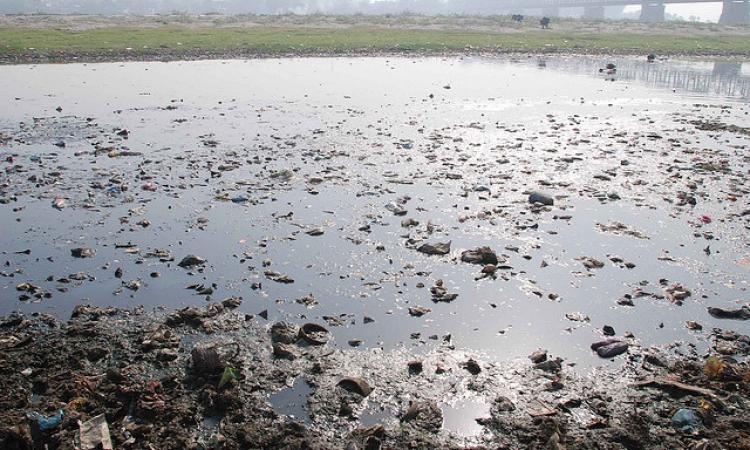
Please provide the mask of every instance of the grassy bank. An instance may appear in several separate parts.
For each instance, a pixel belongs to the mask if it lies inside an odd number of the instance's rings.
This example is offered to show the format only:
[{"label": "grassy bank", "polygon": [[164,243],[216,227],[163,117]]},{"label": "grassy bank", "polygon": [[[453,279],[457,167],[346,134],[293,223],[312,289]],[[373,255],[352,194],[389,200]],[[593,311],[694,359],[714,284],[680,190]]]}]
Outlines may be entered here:
[{"label": "grassy bank", "polygon": [[327,28],[262,26],[258,27],[183,27],[170,25],[161,27],[113,27],[89,29],[81,31],[47,28],[9,27],[0,28],[0,56],[41,56],[64,52],[68,54],[94,55],[101,52],[138,54],[160,51],[177,55],[200,52],[217,53],[269,54],[359,52],[415,52],[460,51],[469,48],[476,51],[514,51],[537,52],[548,51],[638,53],[654,52],[660,53],[750,55],[750,38],[745,35],[704,35],[693,37],[684,35],[628,33],[620,32],[582,33],[566,30],[526,30],[511,32],[499,32],[365,27]]}]

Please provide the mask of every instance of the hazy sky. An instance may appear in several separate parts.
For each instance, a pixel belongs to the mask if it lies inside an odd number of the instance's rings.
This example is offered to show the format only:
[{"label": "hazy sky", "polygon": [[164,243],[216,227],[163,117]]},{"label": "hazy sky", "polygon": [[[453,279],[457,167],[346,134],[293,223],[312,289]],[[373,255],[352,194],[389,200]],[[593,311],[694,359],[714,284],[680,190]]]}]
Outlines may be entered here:
[{"label": "hazy sky", "polygon": [[[129,12],[143,13],[181,10],[195,12],[223,11],[232,12],[244,12],[273,13],[291,11],[300,13],[319,11],[334,13],[349,13],[362,10],[373,14],[395,13],[407,10],[425,14],[436,13],[447,14],[461,12],[488,14],[495,13],[492,0],[0,0],[0,12],[44,12],[65,13],[69,12],[92,13],[102,12],[106,13]],[[666,11],[688,20],[693,15],[701,21],[717,22],[721,13],[722,3],[706,3],[670,4],[666,6]],[[630,12],[630,18],[637,18],[641,0],[633,0],[634,4],[626,7],[624,12]],[[562,14],[580,14],[581,7],[574,11],[561,10]]]},{"label": "hazy sky", "polygon": [[[704,21],[717,22],[721,13],[722,7],[722,3],[693,3],[689,4],[670,4],[666,5],[666,13],[676,14],[686,19],[687,19],[691,16],[698,16],[700,21]],[[640,6],[636,5],[626,7],[626,11],[631,11],[640,10]]]}]

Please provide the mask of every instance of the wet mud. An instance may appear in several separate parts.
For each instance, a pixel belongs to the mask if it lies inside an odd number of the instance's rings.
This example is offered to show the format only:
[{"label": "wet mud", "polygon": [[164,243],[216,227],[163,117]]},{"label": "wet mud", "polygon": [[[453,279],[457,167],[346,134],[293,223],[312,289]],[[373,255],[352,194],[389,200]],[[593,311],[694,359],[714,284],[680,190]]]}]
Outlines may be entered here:
[{"label": "wet mud", "polygon": [[[211,449],[274,448],[350,448],[584,448],[599,449],[746,448],[750,440],[748,401],[750,375],[747,364],[716,359],[716,371],[694,352],[678,355],[670,348],[641,349],[629,353],[618,372],[596,371],[584,378],[565,364],[544,364],[552,360],[493,362],[476,353],[459,350],[448,341],[419,357],[419,372],[413,371],[414,356],[405,350],[340,350],[294,338],[287,340],[290,354],[279,356],[275,350],[283,323],[268,325],[262,319],[241,314],[219,303],[200,308],[155,314],[143,311],[78,306],[69,321],[61,322],[49,316],[7,316],[0,323],[1,398],[0,441],[5,449],[72,448],[82,420],[102,414],[106,417],[108,435],[115,448]],[[61,410],[65,413],[57,424],[41,432],[28,411],[47,413]],[[690,411],[687,423],[680,422],[680,411]],[[217,356],[209,365],[207,353]]]}]

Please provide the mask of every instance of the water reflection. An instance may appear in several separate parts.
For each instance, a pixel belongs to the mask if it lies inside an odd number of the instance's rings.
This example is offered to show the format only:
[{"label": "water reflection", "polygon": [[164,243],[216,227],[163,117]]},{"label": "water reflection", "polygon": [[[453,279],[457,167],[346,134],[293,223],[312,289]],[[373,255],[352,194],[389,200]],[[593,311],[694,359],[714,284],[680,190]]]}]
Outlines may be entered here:
[{"label": "water reflection", "polygon": [[[743,75],[743,64],[750,65],[739,61],[717,61],[710,63],[703,63],[683,61],[660,61],[653,63],[632,59],[622,59],[615,62],[617,67],[616,80],[635,81],[652,87],[674,89],[694,93],[706,94],[745,99],[750,99],[750,76]],[[536,63],[538,68],[559,69],[577,73],[596,74],[609,60],[602,57],[596,58],[556,58],[540,58]]]},{"label": "water reflection", "polygon": [[296,379],[292,386],[281,390],[269,396],[268,401],[272,406],[276,412],[282,415],[288,416],[294,420],[305,422],[309,422],[310,420],[306,407],[307,397],[310,393],[312,389],[302,377]]},{"label": "water reflection", "polygon": [[742,62],[724,61],[718,61],[713,64],[712,74],[715,76],[732,77],[739,77],[741,72],[742,66]]},{"label": "water reflection", "polygon": [[[6,89],[0,91],[0,100],[14,107],[2,110],[0,122],[14,124],[6,133],[19,139],[0,150],[0,161],[12,160],[0,181],[0,248],[5,266],[0,271],[0,315],[14,310],[51,313],[65,318],[76,304],[179,307],[205,304],[204,297],[185,287],[199,284],[212,287],[214,301],[236,295],[246,299],[239,311],[276,321],[331,323],[332,344],[347,348],[350,340],[363,340],[363,346],[429,348],[451,334],[451,343],[499,359],[522,358],[541,347],[579,367],[603,364],[588,348],[605,324],[634,333],[643,346],[685,341],[703,351],[706,337],[684,328],[684,320],[700,320],[705,330],[743,326],[713,319],[704,309],[741,298],[748,274],[735,261],[745,257],[747,236],[729,213],[742,207],[723,200],[736,180],[724,176],[712,181],[696,211],[672,211],[676,178],[664,176],[666,167],[690,167],[680,147],[643,140],[655,130],[667,138],[678,138],[674,117],[687,121],[709,113],[672,101],[677,95],[631,83],[592,81],[609,60],[616,64],[619,80],[639,71],[694,71],[713,78],[713,63],[668,61],[651,64],[631,60],[549,58],[543,70],[532,56],[511,64],[505,59],[341,58],[76,65],[8,66],[0,68]],[[460,250],[486,245],[505,253],[513,272],[507,278],[475,280],[479,267],[456,262]],[[615,301],[634,292],[661,293],[661,278],[693,288],[694,299],[678,307],[653,295],[627,308]],[[699,132],[685,144],[724,159],[739,173],[748,173],[743,154]],[[566,198],[546,213],[529,213],[522,191],[542,184]],[[407,245],[406,233],[420,238],[435,233],[434,239],[453,240],[453,257],[424,256]],[[285,414],[305,418],[304,382],[270,400]],[[167,248],[176,260],[193,253],[209,261],[203,272],[188,271],[146,254]],[[92,155],[92,144],[112,141],[144,155],[117,158]],[[709,228],[722,238],[711,241],[711,256],[705,254],[706,241],[691,223],[699,213],[719,218]],[[408,217],[421,223],[420,231],[409,231],[384,206],[408,197]],[[647,240],[601,232],[596,225],[619,221],[651,237]],[[439,278],[458,300],[434,303],[428,288]],[[22,300],[19,283],[31,283],[55,297]],[[577,257],[599,257],[608,265],[589,275]],[[294,277],[295,283],[275,283],[264,276],[267,259],[272,270]],[[95,258],[73,258],[71,247],[96,247]],[[745,118],[745,106],[722,112],[732,124]],[[629,161],[614,180],[595,177]],[[161,186],[156,192],[140,189],[145,175]],[[66,196],[70,206],[59,210],[52,206],[56,195]],[[432,310],[422,319],[408,313],[414,305]],[[131,130],[126,143],[112,136],[114,128]],[[39,179],[59,170],[59,182],[41,185]],[[566,313],[585,313],[591,321],[572,323]],[[237,167],[211,179],[209,167]],[[107,186],[120,180],[134,189],[109,191]],[[607,258],[614,256],[638,265],[625,269]],[[311,307],[296,300],[312,293],[319,303]],[[276,181],[275,174],[294,171],[290,181]],[[722,105],[725,100],[706,94],[703,102]],[[313,226],[326,229],[315,237],[303,232]],[[140,254],[115,244],[138,244]],[[607,192],[624,196],[609,203]],[[248,202],[227,201],[242,195]],[[128,282],[142,283],[136,292]]]},{"label": "water reflection", "polygon": [[477,421],[478,418],[489,416],[490,406],[480,399],[464,399],[452,405],[443,405],[441,408],[444,420],[443,428],[453,433],[466,437],[476,436],[482,433],[484,429]]}]

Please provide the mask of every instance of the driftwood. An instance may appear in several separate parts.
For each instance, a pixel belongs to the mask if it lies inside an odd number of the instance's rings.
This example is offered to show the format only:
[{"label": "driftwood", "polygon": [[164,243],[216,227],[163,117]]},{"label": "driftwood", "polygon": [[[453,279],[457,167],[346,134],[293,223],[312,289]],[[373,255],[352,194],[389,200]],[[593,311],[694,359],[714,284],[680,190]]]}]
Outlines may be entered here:
[{"label": "driftwood", "polygon": [[713,398],[717,398],[717,395],[711,390],[690,385],[677,381],[662,377],[654,377],[635,383],[635,387],[639,388],[651,386],[654,386],[662,388],[670,388],[685,392],[689,394],[705,396]]}]

